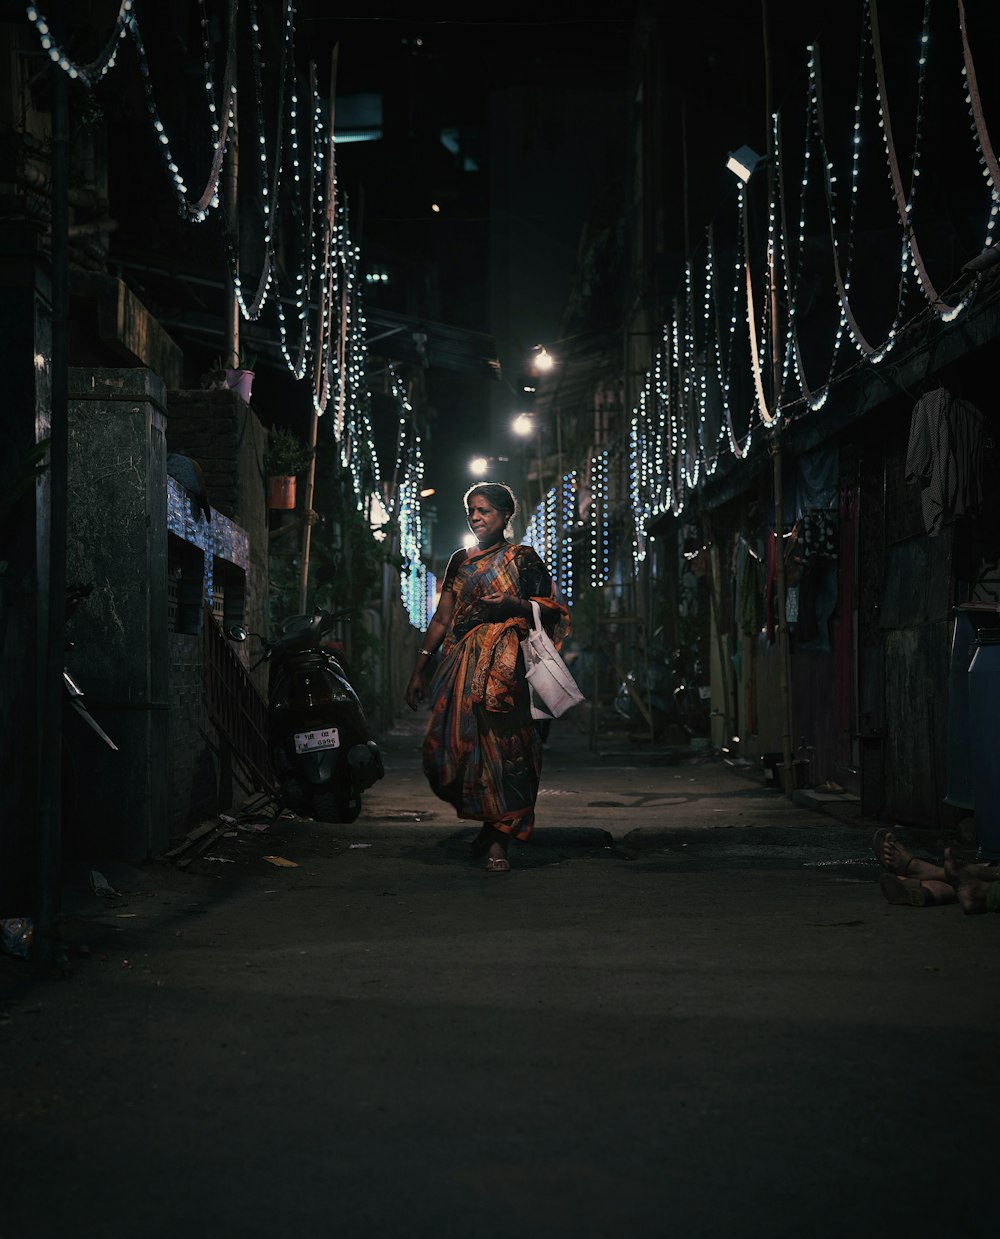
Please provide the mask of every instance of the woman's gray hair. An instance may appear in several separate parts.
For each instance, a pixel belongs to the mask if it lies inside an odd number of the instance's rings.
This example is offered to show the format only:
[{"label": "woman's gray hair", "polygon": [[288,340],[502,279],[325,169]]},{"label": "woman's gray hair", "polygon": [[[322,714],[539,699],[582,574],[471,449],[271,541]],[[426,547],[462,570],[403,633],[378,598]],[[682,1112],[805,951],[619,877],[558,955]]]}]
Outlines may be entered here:
[{"label": "woman's gray hair", "polygon": [[463,500],[464,507],[468,510],[469,502],[473,496],[480,495],[495,509],[506,516],[505,524],[509,524],[517,510],[517,505],[513,490],[505,483],[486,481],[479,481],[471,486],[465,493]]}]

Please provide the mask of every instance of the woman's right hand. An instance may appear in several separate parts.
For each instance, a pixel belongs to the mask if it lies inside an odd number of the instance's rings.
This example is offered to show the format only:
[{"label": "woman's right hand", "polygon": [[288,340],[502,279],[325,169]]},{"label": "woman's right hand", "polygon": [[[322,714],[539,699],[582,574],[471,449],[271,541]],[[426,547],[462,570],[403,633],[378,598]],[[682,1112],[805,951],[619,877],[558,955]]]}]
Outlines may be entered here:
[{"label": "woman's right hand", "polygon": [[420,704],[424,701],[425,695],[424,689],[423,676],[420,670],[414,670],[411,676],[405,692],[405,698],[408,705],[412,710],[416,710]]}]

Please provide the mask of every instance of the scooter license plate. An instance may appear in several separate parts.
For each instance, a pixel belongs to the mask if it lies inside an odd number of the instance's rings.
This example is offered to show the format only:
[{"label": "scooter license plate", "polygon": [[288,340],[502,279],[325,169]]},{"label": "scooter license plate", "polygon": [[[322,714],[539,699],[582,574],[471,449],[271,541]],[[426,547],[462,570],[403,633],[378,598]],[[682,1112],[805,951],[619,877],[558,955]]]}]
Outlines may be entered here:
[{"label": "scooter license plate", "polygon": [[311,751],[335,748],[340,747],[339,728],[328,728],[294,734],[295,753],[303,753]]}]

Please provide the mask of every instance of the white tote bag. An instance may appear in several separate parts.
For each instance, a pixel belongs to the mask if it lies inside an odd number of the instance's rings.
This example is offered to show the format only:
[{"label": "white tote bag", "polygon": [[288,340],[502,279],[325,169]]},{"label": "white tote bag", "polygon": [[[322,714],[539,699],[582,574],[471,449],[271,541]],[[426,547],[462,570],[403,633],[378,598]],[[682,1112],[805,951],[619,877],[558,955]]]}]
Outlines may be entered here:
[{"label": "white tote bag", "polygon": [[532,601],[533,626],[521,643],[530,693],[532,718],[542,720],[560,716],[570,707],[583,701],[584,697],[569,670],[542,626],[539,603]]}]

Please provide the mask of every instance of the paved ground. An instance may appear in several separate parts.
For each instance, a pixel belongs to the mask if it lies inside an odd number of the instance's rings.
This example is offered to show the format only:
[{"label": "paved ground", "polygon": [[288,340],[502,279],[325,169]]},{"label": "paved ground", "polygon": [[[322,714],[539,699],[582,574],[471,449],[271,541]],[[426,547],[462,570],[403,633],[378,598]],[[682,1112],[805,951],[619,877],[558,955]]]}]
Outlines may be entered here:
[{"label": "paved ground", "polygon": [[383,737],[388,771],[351,827],[259,816],[232,823],[190,862],[103,867],[114,893],[99,897],[82,879],[64,895],[66,969],[41,970],[0,956],[0,1112],[6,1132],[0,1239],[359,1236],[562,1239],[900,1234],[909,1228],[951,1236],[994,1235],[998,918],[886,905],[879,893],[867,822],[851,800],[801,806],[720,760],[617,742],[593,753],[568,720],[552,728],[534,843],[513,849],[510,875],[487,875],[467,854],[474,829],[429,795],[419,770],[417,718]]}]

